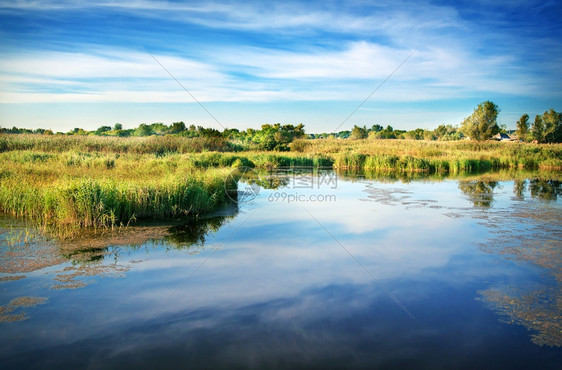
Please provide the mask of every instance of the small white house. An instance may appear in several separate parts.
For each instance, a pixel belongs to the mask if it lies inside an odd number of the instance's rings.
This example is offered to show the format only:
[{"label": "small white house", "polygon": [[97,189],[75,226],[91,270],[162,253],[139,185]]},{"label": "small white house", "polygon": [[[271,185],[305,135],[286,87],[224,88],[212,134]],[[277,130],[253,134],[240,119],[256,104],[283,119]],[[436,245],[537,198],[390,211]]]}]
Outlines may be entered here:
[{"label": "small white house", "polygon": [[510,136],[505,133],[499,133],[492,138],[493,139],[499,141],[513,141],[513,140]]}]

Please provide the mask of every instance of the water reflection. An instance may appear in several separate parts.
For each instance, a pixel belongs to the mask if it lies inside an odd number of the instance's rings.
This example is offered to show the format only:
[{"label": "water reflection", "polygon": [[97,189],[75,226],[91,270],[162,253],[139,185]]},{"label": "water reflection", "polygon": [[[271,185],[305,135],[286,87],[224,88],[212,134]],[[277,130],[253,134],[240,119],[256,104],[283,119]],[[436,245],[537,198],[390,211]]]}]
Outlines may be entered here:
[{"label": "water reflection", "polygon": [[196,248],[203,248],[209,235],[216,232],[224,225],[235,217],[235,214],[230,216],[216,216],[195,218],[191,218],[185,221],[180,225],[175,226],[168,228],[168,234],[161,241],[168,247],[186,250]]},{"label": "water reflection", "polygon": [[527,190],[527,180],[514,180],[513,191],[513,192],[517,198],[517,199],[521,200],[524,199],[524,194]]},{"label": "water reflection", "polygon": [[[375,367],[456,367],[461,359],[468,368],[489,367],[492,360],[506,367],[532,367],[539,358],[545,368],[557,363],[562,353],[530,344],[527,334],[513,326],[496,323],[497,318],[529,328],[536,344],[558,346],[559,341],[562,213],[555,197],[557,185],[548,181],[531,192],[532,181],[508,182],[492,176],[433,181],[413,181],[399,176],[375,181],[352,173],[338,179],[336,187],[327,186],[337,197],[336,203],[304,202],[293,204],[267,201],[276,190],[313,194],[318,188],[294,188],[303,170],[259,173],[253,180],[263,188],[253,202],[212,217],[185,220],[179,225],[139,225],[119,233],[85,236],[79,241],[51,243],[51,250],[61,263],[29,270],[28,278],[5,282],[10,294],[4,293],[1,303],[9,306],[15,295],[49,296],[49,300],[16,327],[2,327],[8,339],[0,339],[0,364],[20,365],[48,360],[60,365],[51,353],[65,353],[65,361],[76,366],[173,366],[188,361],[192,367],[370,368]],[[419,319],[413,323],[347,252],[325,231],[327,230]],[[56,289],[88,288],[54,293],[45,287]],[[308,214],[313,214],[325,228],[320,227]],[[319,173],[315,171],[313,184],[319,183]],[[11,254],[3,254],[0,260],[13,258]],[[104,279],[99,277],[121,277],[125,279]]]},{"label": "water reflection", "polygon": [[562,182],[557,180],[551,180],[534,178],[530,180],[515,180],[514,183],[513,191],[516,197],[521,200],[525,198],[525,194],[528,190],[532,198],[535,198],[547,201],[556,201],[562,192]]},{"label": "water reflection", "polygon": [[459,181],[459,189],[471,200],[475,207],[489,208],[493,202],[493,196],[494,190],[498,184],[497,182],[493,181]]},{"label": "water reflection", "polygon": [[543,200],[555,201],[562,192],[562,182],[553,180],[532,179],[530,182],[529,187],[532,197],[536,197]]},{"label": "water reflection", "polygon": [[[152,244],[165,250],[179,250],[192,254],[203,250],[208,236],[216,232],[224,225],[236,217],[238,206],[232,204],[215,214],[204,217],[189,217],[173,221],[173,224],[142,222],[136,225],[102,232],[85,232],[71,239],[57,239],[42,231],[28,227],[20,229],[4,229],[0,236],[5,242],[5,247],[0,250],[0,281],[13,281],[25,278],[28,273],[59,265],[65,266],[56,272],[52,289],[75,289],[84,287],[90,283],[83,279],[97,276],[114,277],[124,277],[126,272],[130,270],[133,264],[141,262],[140,260],[121,262],[121,256],[137,249],[143,249]],[[16,220],[12,220],[16,224],[22,224]]]}]

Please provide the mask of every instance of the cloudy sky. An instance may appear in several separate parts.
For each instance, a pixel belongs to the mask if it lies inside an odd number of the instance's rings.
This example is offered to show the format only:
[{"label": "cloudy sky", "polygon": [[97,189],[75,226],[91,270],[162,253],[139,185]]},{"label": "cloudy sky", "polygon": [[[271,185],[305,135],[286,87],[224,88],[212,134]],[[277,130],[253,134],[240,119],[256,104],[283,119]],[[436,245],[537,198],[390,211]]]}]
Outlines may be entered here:
[{"label": "cloudy sky", "polygon": [[[328,1],[170,1],[144,0],[128,1],[17,0],[0,3],[0,125],[4,127],[52,128],[57,131],[67,131],[75,127],[91,129],[120,122],[126,127],[134,127],[141,123],[182,121],[210,127],[258,127],[264,123],[304,123],[308,133],[348,129],[355,125],[389,124],[398,129],[433,128],[442,123],[459,124],[481,101],[492,100],[501,107],[499,121],[511,128],[523,113],[533,116],[550,108],[562,111],[562,6],[559,1],[495,1],[493,6],[486,1]],[[376,91],[348,120],[343,121],[378,87]],[[203,109],[194,99],[198,100],[212,115]]]}]

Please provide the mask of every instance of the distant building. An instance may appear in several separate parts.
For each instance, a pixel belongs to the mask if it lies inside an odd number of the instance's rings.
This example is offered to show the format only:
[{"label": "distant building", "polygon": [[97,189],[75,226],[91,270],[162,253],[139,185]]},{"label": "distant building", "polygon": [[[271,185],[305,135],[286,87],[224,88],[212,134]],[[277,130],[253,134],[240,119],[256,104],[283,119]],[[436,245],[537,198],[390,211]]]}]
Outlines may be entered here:
[{"label": "distant building", "polygon": [[508,134],[504,133],[500,133],[496,135],[491,139],[495,140],[500,141],[511,141],[515,140],[511,138]]}]

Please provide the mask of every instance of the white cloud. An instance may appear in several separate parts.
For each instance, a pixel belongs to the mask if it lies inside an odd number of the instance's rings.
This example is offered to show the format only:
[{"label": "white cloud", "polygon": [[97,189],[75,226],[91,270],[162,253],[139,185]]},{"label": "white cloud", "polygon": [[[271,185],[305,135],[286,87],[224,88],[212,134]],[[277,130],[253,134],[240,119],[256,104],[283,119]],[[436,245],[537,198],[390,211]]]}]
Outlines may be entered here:
[{"label": "white cloud", "polygon": [[[323,50],[305,52],[270,50],[261,48],[227,49],[218,54],[213,50],[201,51],[202,58],[207,62],[169,55],[155,55],[157,60],[201,102],[317,101],[326,100],[362,100],[408,56],[409,50],[392,48],[362,41],[350,43],[339,51]],[[30,51],[6,56],[0,62],[0,81],[3,86],[0,103],[65,102],[188,102],[193,100],[148,53],[119,50],[95,50],[90,53]],[[417,51],[372,99],[380,101],[419,101],[466,96],[476,91],[499,93],[541,93],[531,79],[514,69],[508,74],[502,73],[512,61],[509,57],[478,58],[466,51],[434,47]],[[238,71],[254,77],[250,79],[237,76]]]},{"label": "white cloud", "polygon": [[[414,50],[414,54],[373,97],[373,101],[393,102],[424,101],[508,94],[542,97],[560,96],[559,84],[552,77],[552,71],[560,71],[555,62],[543,63],[544,73],[521,66],[517,55],[495,55],[491,49],[485,52],[474,34],[474,26],[460,16],[455,8],[426,2],[419,3],[382,1],[375,4],[349,2],[342,8],[330,3],[277,3],[273,4],[218,2],[183,3],[148,0],[128,1],[82,2],[64,1],[16,1],[0,5],[0,13],[21,12],[96,11],[123,12],[146,18],[196,24],[209,28],[288,36],[291,40],[319,36],[320,42],[300,41],[286,48],[280,45],[254,47],[238,42],[230,46],[210,44],[197,49],[197,58],[181,51],[182,46],[175,52],[154,55],[200,102],[254,102],[343,100],[361,101]],[[0,103],[76,102],[189,102],[194,100],[146,53],[114,46],[92,49],[77,42],[70,47],[78,52],[21,51],[3,56],[0,61]],[[514,41],[500,35],[509,46]]]}]

